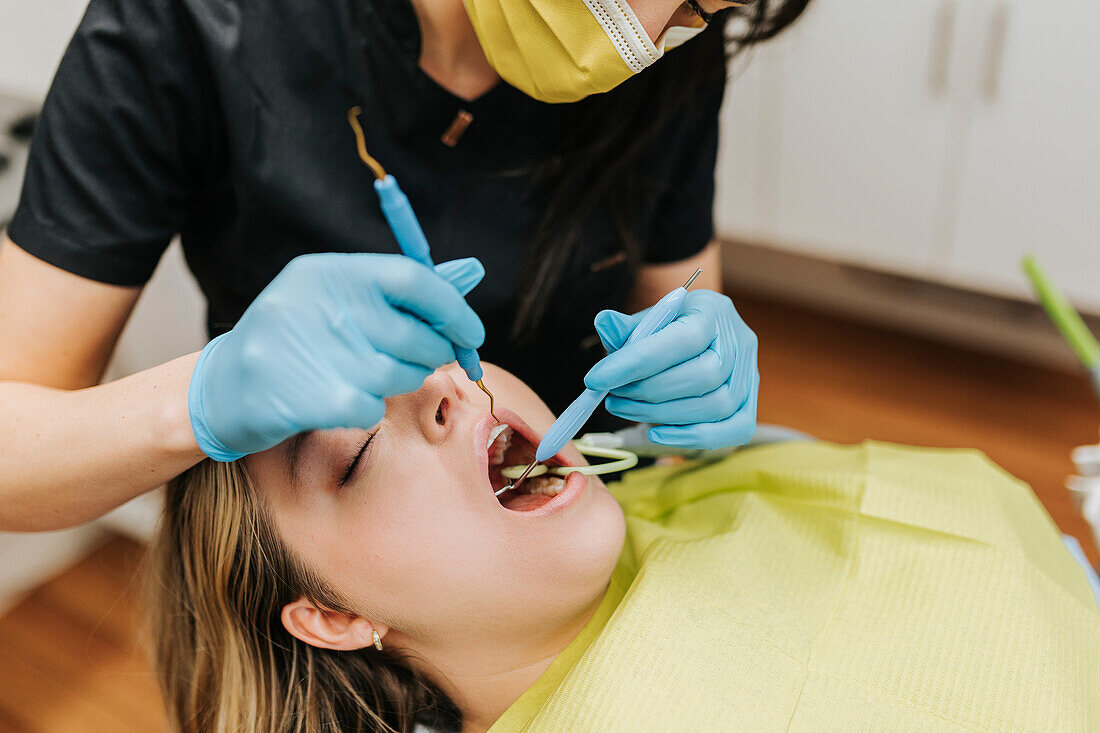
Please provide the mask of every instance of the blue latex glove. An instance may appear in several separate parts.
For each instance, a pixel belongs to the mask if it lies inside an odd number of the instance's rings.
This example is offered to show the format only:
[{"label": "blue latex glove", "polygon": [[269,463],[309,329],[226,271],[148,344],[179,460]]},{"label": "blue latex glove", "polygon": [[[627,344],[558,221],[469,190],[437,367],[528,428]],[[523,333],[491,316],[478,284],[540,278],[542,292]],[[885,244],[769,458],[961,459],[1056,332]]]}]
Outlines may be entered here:
[{"label": "blue latex glove", "polygon": [[701,289],[688,292],[681,314],[665,328],[624,348],[623,345],[646,311],[630,316],[611,310],[602,311],[595,319],[595,327],[609,355],[595,365],[584,378],[587,388],[612,392],[605,402],[606,410],[625,419],[659,424],[648,432],[652,442],[692,449],[715,449],[748,443],[755,433],[759,377],[757,367],[757,337],[741,318],[729,298],[713,291]]},{"label": "blue latex glove", "polygon": [[481,263],[473,258],[444,263],[433,269],[403,256],[375,254],[312,254],[296,258],[261,292],[232,330],[208,343],[196,364],[188,392],[192,428],[202,450],[215,460],[230,461],[271,447],[302,431],[343,427],[373,428],[384,416],[384,398],[417,390],[434,369],[456,359],[452,342],[474,349],[484,341],[484,325],[463,298],[485,275]]}]

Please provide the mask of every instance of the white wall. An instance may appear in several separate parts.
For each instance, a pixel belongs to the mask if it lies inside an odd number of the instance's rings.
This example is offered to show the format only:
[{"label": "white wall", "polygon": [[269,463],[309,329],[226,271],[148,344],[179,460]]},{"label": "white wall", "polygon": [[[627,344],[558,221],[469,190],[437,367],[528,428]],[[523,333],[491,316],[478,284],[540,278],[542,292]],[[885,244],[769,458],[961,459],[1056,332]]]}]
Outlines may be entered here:
[{"label": "white wall", "polygon": [[199,288],[187,269],[178,242],[174,242],[162,258],[155,273],[145,288],[121,336],[104,378],[109,381],[162,363],[202,348],[206,342],[204,320],[205,306]]},{"label": "white wall", "polygon": [[40,100],[46,93],[60,57],[84,11],[86,0],[1,0],[0,5],[0,92]]}]

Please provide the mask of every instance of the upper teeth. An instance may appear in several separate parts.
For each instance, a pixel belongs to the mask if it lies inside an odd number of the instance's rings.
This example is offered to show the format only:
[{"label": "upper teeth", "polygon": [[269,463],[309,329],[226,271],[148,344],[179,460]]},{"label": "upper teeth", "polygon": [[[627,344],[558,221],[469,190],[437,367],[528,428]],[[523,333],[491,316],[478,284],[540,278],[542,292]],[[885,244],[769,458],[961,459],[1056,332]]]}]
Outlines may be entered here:
[{"label": "upper teeth", "polygon": [[510,430],[510,426],[506,424],[501,424],[492,429],[489,435],[487,443],[487,449],[492,446],[497,437],[507,430]]},{"label": "upper teeth", "polygon": [[[499,465],[504,461],[505,454],[508,449],[512,432],[510,426],[503,424],[495,427],[490,433],[487,444],[487,449],[489,452],[490,464],[494,466]],[[501,436],[504,437],[498,441]]]}]

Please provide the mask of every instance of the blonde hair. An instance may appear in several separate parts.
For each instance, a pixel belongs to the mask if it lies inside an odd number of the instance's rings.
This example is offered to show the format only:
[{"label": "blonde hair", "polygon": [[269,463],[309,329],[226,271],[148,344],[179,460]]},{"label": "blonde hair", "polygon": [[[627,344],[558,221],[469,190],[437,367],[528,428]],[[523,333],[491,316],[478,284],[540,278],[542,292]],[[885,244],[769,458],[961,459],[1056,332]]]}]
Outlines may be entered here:
[{"label": "blonde hair", "polygon": [[411,731],[418,721],[441,730],[460,728],[460,716],[453,705],[437,687],[389,653],[374,650],[336,651],[317,648],[296,639],[283,628],[280,617],[282,606],[303,595],[322,608],[348,612],[348,605],[283,545],[243,465],[204,460],[168,484],[165,510],[150,558],[150,605],[156,668],[174,728],[183,731],[319,731],[324,730]]}]

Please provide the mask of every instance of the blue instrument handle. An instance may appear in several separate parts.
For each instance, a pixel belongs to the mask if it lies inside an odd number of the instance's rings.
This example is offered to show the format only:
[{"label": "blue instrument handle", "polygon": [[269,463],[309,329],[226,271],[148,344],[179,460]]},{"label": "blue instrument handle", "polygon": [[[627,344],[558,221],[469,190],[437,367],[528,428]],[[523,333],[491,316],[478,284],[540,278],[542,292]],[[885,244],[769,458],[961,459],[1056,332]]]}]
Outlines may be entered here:
[{"label": "blue instrument handle", "polygon": [[[564,410],[541,440],[536,452],[536,461],[543,462],[555,455],[568,443],[573,439],[606,397],[609,392],[601,392],[586,388],[576,400]],[[688,291],[682,287],[678,287],[664,296],[659,302],[650,309],[628,338],[626,343],[630,344],[655,333],[671,323],[679,314]]]},{"label": "blue instrument handle", "polygon": [[374,185],[380,200],[382,210],[402,252],[406,256],[429,267],[435,266],[430,254],[430,248],[422,229],[408,199],[393,176],[388,175],[382,180],[375,180]]},{"label": "blue instrument handle", "polygon": [[544,462],[558,453],[577,434],[606,396],[608,392],[600,392],[586,388],[576,400],[568,407],[562,413],[543,437],[536,451],[536,461]]},{"label": "blue instrument handle", "polygon": [[667,294],[650,309],[628,338],[626,343],[630,344],[653,334],[662,329],[670,323],[679,315],[688,291],[682,287],[678,287]]},{"label": "blue instrument handle", "polygon": [[[387,175],[383,180],[375,180],[374,185],[379,197],[383,213],[403,254],[412,259],[429,267],[434,266],[427,240],[409,201],[392,175]],[[472,381],[477,382],[483,378],[483,373],[478,352],[474,349],[460,347],[456,345],[455,350],[458,363]]]},{"label": "blue instrument handle", "polygon": [[461,347],[455,345],[456,360],[471,381],[478,382],[482,380],[484,375],[479,355],[476,349]]}]

